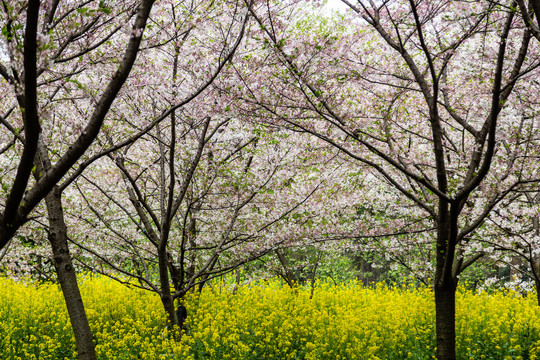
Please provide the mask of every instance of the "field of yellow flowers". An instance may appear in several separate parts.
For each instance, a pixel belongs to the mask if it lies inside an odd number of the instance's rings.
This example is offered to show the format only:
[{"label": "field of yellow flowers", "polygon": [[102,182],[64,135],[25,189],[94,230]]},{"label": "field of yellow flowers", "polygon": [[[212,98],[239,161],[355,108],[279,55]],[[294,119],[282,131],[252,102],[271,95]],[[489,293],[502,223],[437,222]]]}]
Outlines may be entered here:
[{"label": "field of yellow flowers", "polygon": [[[352,282],[337,287],[324,282],[318,283],[312,300],[309,289],[299,288],[291,289],[274,280],[246,285],[232,291],[231,283],[221,282],[208,287],[200,294],[193,294],[184,300],[188,311],[188,330],[179,344],[170,339],[165,329],[165,318],[159,298],[154,294],[123,285],[103,277],[84,275],[79,282],[95,339],[99,359],[401,359],[432,359],[435,353],[434,305],[432,292],[428,288],[375,286],[366,288]],[[509,291],[478,294],[460,288],[457,307],[458,359],[538,359],[540,354],[540,307],[536,306],[534,294],[522,295]],[[0,359],[76,359],[74,340],[58,285],[46,284],[36,285],[2,278],[0,282]]]}]

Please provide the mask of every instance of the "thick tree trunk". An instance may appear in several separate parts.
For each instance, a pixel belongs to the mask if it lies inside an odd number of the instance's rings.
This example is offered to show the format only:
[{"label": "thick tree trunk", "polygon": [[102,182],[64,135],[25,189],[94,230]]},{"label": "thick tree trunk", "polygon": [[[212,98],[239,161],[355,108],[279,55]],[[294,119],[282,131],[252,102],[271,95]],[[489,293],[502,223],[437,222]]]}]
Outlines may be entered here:
[{"label": "thick tree trunk", "polygon": [[538,306],[540,306],[540,280],[537,279],[539,278],[535,278],[535,284],[537,299]]},{"label": "thick tree trunk", "polygon": [[172,325],[177,325],[177,320],[175,314],[174,302],[171,294],[167,294],[162,294],[161,297],[160,297],[165,310],[167,312],[168,322],[168,326],[169,330],[172,329]]},{"label": "thick tree trunk", "polygon": [[436,324],[437,356],[438,360],[455,360],[456,358],[455,347],[456,343],[455,339],[456,335],[455,330],[455,287],[451,284],[435,285]]},{"label": "thick tree trunk", "polygon": [[456,208],[450,207],[449,204],[441,199],[439,205],[437,224],[437,230],[436,265],[434,289],[435,295],[436,329],[437,356],[438,360],[455,360],[456,356],[455,347],[456,343],[455,336],[455,293],[457,285],[457,277],[459,274],[459,270],[454,272],[455,252],[457,240],[458,218]]},{"label": "thick tree trunk", "polygon": [[[170,331],[174,331],[174,325],[178,325],[178,321],[176,317],[173,294],[171,293],[168,270],[169,272],[168,262],[169,260],[167,255],[163,248],[158,250],[158,260],[160,283],[160,288],[161,292],[160,297],[163,305],[168,317],[167,327]],[[177,339],[179,334],[173,334],[174,338]]]},{"label": "thick tree trunk", "polygon": [[48,238],[52,248],[57,277],[61,287],[74,333],[77,347],[79,360],[96,360],[96,355],[91,330],[89,326],[80,292],[78,286],[76,276],[69,251],[67,239],[67,228],[64,219],[61,198],[61,194],[58,187],[54,187],[52,191],[45,198],[47,207],[49,222],[49,233]]},{"label": "thick tree trunk", "polygon": [[531,264],[533,276],[535,280],[535,286],[537,298],[537,302],[540,307],[540,256],[537,255],[532,258]]}]

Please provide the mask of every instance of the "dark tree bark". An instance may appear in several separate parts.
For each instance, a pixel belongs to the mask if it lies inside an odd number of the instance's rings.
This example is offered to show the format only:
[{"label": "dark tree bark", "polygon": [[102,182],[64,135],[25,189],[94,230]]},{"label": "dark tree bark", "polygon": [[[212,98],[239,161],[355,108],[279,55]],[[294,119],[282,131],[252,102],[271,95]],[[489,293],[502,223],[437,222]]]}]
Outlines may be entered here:
[{"label": "dark tree bark", "polygon": [[535,286],[537,298],[537,303],[539,307],[540,305],[540,255],[537,255],[532,257],[530,266],[531,264],[534,279],[535,281]]},{"label": "dark tree bark", "polygon": [[[37,72],[36,68],[37,58],[37,29],[39,16],[40,0],[32,0],[28,3],[24,45],[24,94],[18,96],[24,123],[25,131],[24,147],[15,178],[12,187],[5,204],[4,212],[0,216],[0,249],[2,249],[13,236],[20,225],[21,210],[20,207],[30,177],[34,159],[36,154],[38,141],[41,130],[38,114],[37,95]],[[9,81],[14,84],[15,80],[6,73]]]},{"label": "dark tree bark", "polygon": [[[53,255],[53,261],[58,282],[60,283],[65,302],[75,338],[79,359],[84,360],[96,360],[96,354],[92,333],[88,321],[78,285],[77,278],[70,253],[68,245],[67,227],[65,221],[62,203],[62,193],[59,187],[55,186],[49,194],[45,197],[45,201],[49,225],[48,234],[48,238]],[[44,143],[40,140],[38,143],[38,156],[36,157],[35,164],[37,169],[36,176],[39,180],[39,174],[44,173],[50,169],[51,165],[50,159]]]},{"label": "dark tree bark", "polygon": [[318,267],[323,255],[322,251],[319,251],[317,255],[316,260],[312,268],[311,275],[311,280],[310,299],[312,299],[313,298],[315,289],[316,275]]},{"label": "dark tree bark", "polygon": [[525,24],[529,29],[535,38],[540,41],[540,0],[530,0],[527,5],[524,0],[516,0],[518,5]]},{"label": "dark tree bark", "polygon": [[434,288],[435,296],[436,320],[436,331],[437,353],[437,358],[441,360],[452,360],[456,358],[455,347],[455,292],[456,288],[453,279],[449,279],[440,284],[436,284]]},{"label": "dark tree bark", "polygon": [[78,354],[79,360],[96,360],[96,355],[92,335],[81,296],[78,286],[76,274],[73,265],[68,245],[67,234],[67,229],[64,218],[61,199],[61,193],[56,185],[51,192],[45,197],[49,222],[49,231],[48,238],[53,253],[54,263],[58,281],[60,284],[74,333]]},{"label": "dark tree bark", "polygon": [[293,288],[296,284],[297,286],[298,280],[294,275],[294,273],[293,273],[288,259],[283,253],[280,249],[275,249],[275,253],[284,271],[279,273],[284,280],[286,281],[290,288]]},{"label": "dark tree bark", "polygon": [[537,303],[540,307],[540,281],[537,276],[536,278],[535,276],[535,284],[537,299]]}]

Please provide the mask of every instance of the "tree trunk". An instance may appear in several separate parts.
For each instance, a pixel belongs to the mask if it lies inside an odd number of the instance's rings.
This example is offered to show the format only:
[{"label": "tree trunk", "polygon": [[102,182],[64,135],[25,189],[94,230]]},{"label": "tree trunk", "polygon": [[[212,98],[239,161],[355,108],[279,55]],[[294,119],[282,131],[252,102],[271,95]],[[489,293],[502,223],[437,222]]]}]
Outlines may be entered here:
[{"label": "tree trunk", "polygon": [[240,268],[237,268],[235,271],[235,284],[233,289],[232,294],[235,295],[237,291],[240,286],[241,277],[241,273]]},{"label": "tree trunk", "polygon": [[535,282],[535,286],[537,298],[537,302],[540,307],[540,255],[537,255],[532,257],[531,262],[532,271]]},{"label": "tree trunk", "polygon": [[168,320],[168,326],[169,330],[173,328],[174,325],[177,325],[177,320],[175,314],[174,301],[171,294],[170,293],[168,294],[162,294],[160,297],[165,310],[167,312]]},{"label": "tree trunk", "polygon": [[437,356],[438,360],[456,360],[455,346],[456,342],[455,339],[456,335],[455,330],[455,287],[451,284],[435,285],[436,324]]},{"label": "tree trunk", "polygon": [[317,255],[317,259],[312,270],[311,279],[311,286],[310,297],[308,298],[312,299],[314,294],[315,284],[316,278],[316,274],[319,263],[321,261],[322,255],[322,251],[320,251]]},{"label": "tree trunk", "polygon": [[535,278],[535,286],[537,298],[537,303],[539,307],[540,305],[540,281],[536,276]]},{"label": "tree trunk", "polygon": [[275,252],[284,270],[284,273],[280,272],[281,277],[286,281],[290,288],[294,288],[295,286],[298,282],[290,268],[290,264],[286,256],[278,249],[276,249]]},{"label": "tree trunk", "polygon": [[440,199],[437,223],[437,231],[436,264],[434,290],[435,294],[436,328],[437,360],[456,360],[455,344],[456,345],[455,334],[455,293],[457,285],[457,277],[459,274],[459,270],[454,273],[453,269],[455,260],[455,250],[457,241],[458,217],[458,211],[453,207],[449,207],[447,202]]},{"label": "tree trunk", "polygon": [[169,278],[169,269],[168,264],[169,260],[166,252],[164,247],[160,246],[158,249],[158,264],[159,268],[160,288],[161,291],[160,296],[163,305],[168,317],[167,326],[168,330],[173,334],[173,338],[179,341],[180,339],[180,333],[176,331],[174,325],[178,325],[178,320],[176,316],[176,311],[175,311],[173,294],[171,292]]},{"label": "tree trunk", "polygon": [[96,354],[92,335],[77,282],[76,276],[69,251],[67,239],[67,229],[64,218],[61,200],[61,194],[58,187],[54,187],[52,191],[45,197],[49,221],[49,230],[48,239],[51,245],[54,258],[54,264],[58,280],[61,286],[66,305],[74,333],[78,354],[78,360],[96,360]]}]

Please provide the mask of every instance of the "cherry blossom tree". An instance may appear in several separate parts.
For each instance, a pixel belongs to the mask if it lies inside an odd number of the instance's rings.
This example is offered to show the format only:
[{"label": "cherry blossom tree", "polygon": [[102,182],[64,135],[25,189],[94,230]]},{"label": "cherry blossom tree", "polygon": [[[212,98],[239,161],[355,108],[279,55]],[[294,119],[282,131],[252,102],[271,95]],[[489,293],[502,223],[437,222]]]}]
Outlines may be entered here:
[{"label": "cherry blossom tree", "polygon": [[[80,359],[95,359],[95,352],[90,331],[80,296],[67,245],[65,224],[63,219],[59,183],[75,164],[80,160],[96,138],[111,106],[125,82],[136,59],[153,1],[115,3],[108,6],[102,3],[48,1],[42,5],[39,0],[6,2],[2,3],[2,33],[6,54],[0,62],[3,95],[2,116],[2,163],[8,164],[2,178],[2,188],[5,193],[0,218],[0,249],[5,248],[15,234],[29,219],[30,214],[42,200],[46,200],[49,222],[48,238],[54,254],[54,264],[65,298],[75,336]],[[101,77],[103,90],[96,91],[94,104],[85,105],[88,115],[79,120],[65,116],[70,110],[69,100],[77,108],[76,97],[87,98],[83,90],[92,71]],[[104,60],[99,72],[94,55],[112,50],[118,57]],[[71,128],[71,132],[60,135],[58,127]],[[59,135],[63,139],[57,143]]]},{"label": "cherry blossom tree", "polygon": [[[254,133],[233,119],[191,118],[201,112],[199,108],[191,114],[185,108],[182,115],[178,114],[177,136],[172,139],[183,144],[183,148],[174,151],[174,156],[162,157],[174,150],[168,130],[163,128],[152,137],[138,144],[145,149],[138,150],[134,144],[125,154],[115,154],[109,172],[116,172],[117,182],[108,185],[99,180],[99,175],[84,175],[84,180],[77,183],[90,214],[80,211],[75,221],[89,224],[79,228],[83,234],[89,228],[99,229],[100,244],[92,245],[92,241],[74,241],[94,256],[93,263],[86,264],[111,276],[119,272],[137,280],[142,287],[158,293],[169,316],[170,323],[176,324],[174,302],[195,287],[201,287],[210,279],[227,273],[251,260],[259,258],[279,246],[307,238],[309,231],[303,227],[316,191],[322,186],[319,174],[302,174],[304,156],[296,148],[296,143],[285,146],[285,138],[279,146],[275,141],[278,134],[264,136],[260,131]],[[116,244],[116,251],[103,251],[98,249],[105,244]],[[175,191],[171,206],[168,196],[170,189]],[[168,215],[171,225],[167,228],[162,225]],[[147,155],[143,158],[138,151]]]},{"label": "cherry blossom tree", "polygon": [[[174,24],[175,19],[184,19],[177,8],[172,17],[173,27],[166,21],[160,25],[160,35],[148,41],[139,58],[146,66],[133,68],[133,77],[125,84],[128,90],[118,98],[117,104],[111,111],[115,126],[104,130],[97,144],[107,150],[107,158],[96,159],[78,178],[69,177],[79,192],[67,187],[64,191],[72,241],[86,251],[78,257],[84,264],[112,276],[119,272],[138,280],[141,286],[159,293],[171,324],[177,323],[174,301],[182,298],[187,291],[252,259],[262,256],[280,243],[301,237],[302,205],[309,200],[322,181],[316,172],[301,173],[300,168],[310,166],[296,145],[280,146],[279,142],[285,143],[287,136],[260,126],[244,125],[229,113],[231,99],[219,94],[231,85],[225,70],[242,40],[249,13],[242,2],[223,2],[223,7],[209,6],[199,10],[192,21]],[[115,145],[122,132],[130,134],[141,134],[137,141],[122,147]],[[293,215],[293,222],[286,222],[287,217]],[[85,233],[95,235],[86,239]]]},{"label": "cherry blossom tree", "polygon": [[[390,2],[344,2],[352,9],[344,21],[354,26],[354,30],[342,25],[316,33],[298,17],[295,28],[291,23],[290,11],[283,11],[284,4],[258,3],[251,7],[252,15],[260,24],[259,38],[265,47],[258,58],[275,66],[266,70],[264,77],[257,77],[238,70],[248,89],[241,94],[244,109],[253,106],[269,113],[266,120],[309,133],[331,144],[355,160],[374,169],[380,178],[401,193],[399,199],[415,206],[412,217],[430,220],[436,234],[433,238],[435,265],[433,271],[436,311],[437,354],[439,359],[455,359],[455,292],[460,273],[484,254],[469,250],[472,236],[494,208],[510,193],[539,180],[535,173],[529,173],[530,159],[508,150],[522,148],[523,143],[512,143],[512,133],[519,128],[521,103],[525,100],[534,101],[529,94],[537,94],[538,46],[531,42],[532,32],[523,25],[516,6],[511,4],[396,1]],[[520,140],[531,144],[532,138],[523,135]]]},{"label": "cherry blossom tree", "polygon": [[[107,112],[127,78],[135,60],[152,3],[151,1],[120,6],[118,12],[113,14],[111,8],[97,3],[95,7],[88,7],[83,4],[60,4],[56,2],[47,3],[42,10],[38,1],[29,2],[12,2],[3,4],[4,35],[9,57],[8,63],[0,67],[6,99],[3,120],[4,128],[12,135],[11,146],[3,148],[5,154],[18,142],[23,144],[13,178],[4,179],[8,191],[0,224],[0,248],[4,247],[14,234],[27,220],[30,213],[84,154],[98,134]],[[89,60],[84,55],[91,53],[117,35],[120,30],[129,26],[121,41],[115,44],[126,48],[122,58],[110,64],[118,65],[117,69],[102,75],[111,78],[103,92],[99,94],[86,123],[79,124],[80,130],[68,148],[59,150],[58,159],[48,171],[37,174],[36,183],[29,182],[35,158],[39,152],[40,134],[50,129],[42,122],[53,115],[54,105],[41,105],[41,101],[53,101],[52,93],[47,97],[38,90],[54,83],[76,83],[82,81],[81,77]],[[14,110],[18,107],[21,111],[21,117]],[[72,67],[66,66],[72,60]],[[128,20],[127,24],[118,25]],[[60,86],[56,93],[62,91]],[[128,23],[133,18],[132,25]]]}]

